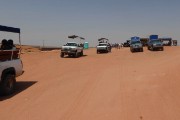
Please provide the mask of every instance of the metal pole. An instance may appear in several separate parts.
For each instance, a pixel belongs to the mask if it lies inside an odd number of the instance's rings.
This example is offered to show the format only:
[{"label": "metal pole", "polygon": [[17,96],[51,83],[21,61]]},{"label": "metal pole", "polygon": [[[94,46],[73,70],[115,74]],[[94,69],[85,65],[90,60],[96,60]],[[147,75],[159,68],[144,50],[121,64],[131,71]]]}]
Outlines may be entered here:
[{"label": "metal pole", "polygon": [[21,51],[21,34],[19,32],[19,38],[20,48],[20,52],[19,57],[20,59]]},{"label": "metal pole", "polygon": [[43,49],[44,47],[44,39],[43,41]]}]

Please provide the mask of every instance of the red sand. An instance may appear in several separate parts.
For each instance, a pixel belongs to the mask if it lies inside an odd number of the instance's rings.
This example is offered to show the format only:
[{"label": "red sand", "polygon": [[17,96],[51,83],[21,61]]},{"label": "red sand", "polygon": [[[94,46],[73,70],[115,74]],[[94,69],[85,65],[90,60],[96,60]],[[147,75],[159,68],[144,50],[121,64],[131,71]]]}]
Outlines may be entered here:
[{"label": "red sand", "polygon": [[59,51],[45,52],[35,52],[23,54],[22,57],[25,73],[17,79],[17,88],[16,93],[11,96],[5,97],[0,97],[0,120],[179,120],[180,118],[180,51],[180,47],[165,47],[165,51],[154,51],[156,52],[149,51],[145,48],[144,52],[134,53],[130,52],[129,48],[125,48],[118,50],[113,48],[112,53],[106,54],[96,54],[96,49],[90,49],[83,52],[88,56],[77,58],[59,58]]}]

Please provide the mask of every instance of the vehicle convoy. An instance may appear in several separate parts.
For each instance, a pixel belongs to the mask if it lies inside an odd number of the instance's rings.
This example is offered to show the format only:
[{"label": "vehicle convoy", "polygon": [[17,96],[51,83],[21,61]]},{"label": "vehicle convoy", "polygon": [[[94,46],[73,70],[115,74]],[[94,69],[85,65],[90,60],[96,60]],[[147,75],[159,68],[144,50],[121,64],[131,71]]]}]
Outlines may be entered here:
[{"label": "vehicle convoy", "polygon": [[76,58],[80,56],[83,56],[83,46],[79,45],[75,42],[68,42],[66,45],[62,46],[61,51],[61,55],[60,55],[62,58],[66,55],[76,57]]},{"label": "vehicle convoy", "polygon": [[105,53],[111,52],[111,45],[108,43],[99,43],[99,45],[97,47],[97,55],[98,53],[107,52]]},{"label": "vehicle convoy", "polygon": [[155,51],[153,50],[159,50],[163,51],[164,50],[163,43],[158,39],[156,40],[150,40],[148,43],[148,47],[147,45],[148,49],[149,50]]},{"label": "vehicle convoy", "polygon": [[[12,94],[15,88],[16,81],[16,77],[17,77],[23,74],[23,66],[22,62],[20,58],[20,49],[16,49],[14,45],[7,42],[6,42],[7,40],[3,39],[5,40],[2,40],[0,52],[0,94],[3,95],[7,95]],[[20,40],[20,29],[18,28],[14,28],[0,25],[0,31],[8,32],[19,33],[19,42]]]}]

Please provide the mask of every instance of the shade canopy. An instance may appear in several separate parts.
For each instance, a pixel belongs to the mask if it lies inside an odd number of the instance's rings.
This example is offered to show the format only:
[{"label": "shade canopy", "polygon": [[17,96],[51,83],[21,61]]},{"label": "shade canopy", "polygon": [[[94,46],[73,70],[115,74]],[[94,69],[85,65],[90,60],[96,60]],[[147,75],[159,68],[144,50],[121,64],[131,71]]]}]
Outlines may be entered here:
[{"label": "shade canopy", "polygon": [[73,35],[67,37],[70,38],[74,39],[78,37],[79,36]]},{"label": "shade canopy", "polygon": [[98,39],[98,41],[107,40],[109,39],[106,38],[102,38]]},{"label": "shade canopy", "polygon": [[72,35],[67,37],[73,39],[78,38],[82,40],[85,40],[85,38],[77,36],[78,35]]},{"label": "shade canopy", "polygon": [[80,39],[85,40],[85,38],[81,37],[79,37]]},{"label": "shade canopy", "polygon": [[8,32],[19,33],[20,33],[20,28],[17,28],[5,26],[0,25],[0,31]]}]

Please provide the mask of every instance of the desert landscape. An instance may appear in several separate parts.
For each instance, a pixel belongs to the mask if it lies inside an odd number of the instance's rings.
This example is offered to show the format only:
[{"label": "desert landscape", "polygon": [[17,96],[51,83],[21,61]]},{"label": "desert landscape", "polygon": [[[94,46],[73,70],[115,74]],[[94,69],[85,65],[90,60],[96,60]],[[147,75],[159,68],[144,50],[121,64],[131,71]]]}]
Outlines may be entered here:
[{"label": "desert landscape", "polygon": [[163,51],[150,51],[144,48],[144,52],[131,53],[129,48],[115,49],[113,48],[111,53],[97,54],[95,47],[84,51],[84,57],[72,58],[68,57],[62,58],[60,56],[60,50],[44,51],[40,51],[39,49],[28,46],[23,48],[23,53],[21,56],[23,63],[24,74],[17,78],[16,90],[15,93],[9,96],[0,97],[0,119],[3,120],[180,120],[179,110],[180,112],[180,78],[179,74],[180,68],[180,46],[165,47]]}]

